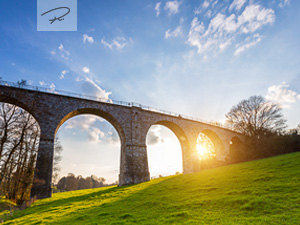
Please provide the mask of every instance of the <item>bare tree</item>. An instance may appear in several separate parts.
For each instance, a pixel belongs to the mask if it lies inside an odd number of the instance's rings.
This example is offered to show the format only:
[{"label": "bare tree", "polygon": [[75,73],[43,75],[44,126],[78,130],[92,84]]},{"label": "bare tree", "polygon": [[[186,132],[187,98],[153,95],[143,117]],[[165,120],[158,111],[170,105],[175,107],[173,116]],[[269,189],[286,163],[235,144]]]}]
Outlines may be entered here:
[{"label": "bare tree", "polygon": [[246,136],[250,137],[259,138],[270,133],[275,133],[280,132],[286,127],[285,122],[281,113],[282,108],[278,104],[267,101],[261,96],[252,96],[248,99],[242,101],[235,106],[232,107],[230,111],[226,114],[227,122],[230,125],[237,131],[242,133]]},{"label": "bare tree", "polygon": [[283,131],[286,127],[285,122],[281,113],[282,109],[280,105],[266,100],[261,96],[252,96],[248,99],[242,101],[235,106],[232,107],[230,111],[226,114],[227,122],[230,125],[237,131],[243,133],[247,138],[244,147],[239,149],[235,149],[235,153],[230,156],[232,161],[236,155],[243,156],[241,160],[239,156],[239,161],[249,160],[257,158],[261,158],[266,157],[277,154],[279,154],[275,152],[277,151],[274,147],[274,140],[278,135],[283,133]]},{"label": "bare tree", "polygon": [[27,112],[16,106],[4,103],[0,103],[0,163],[0,194],[5,195],[10,199],[14,200],[17,202],[21,202],[29,197],[29,193],[32,182],[39,140],[39,126],[35,119]]}]

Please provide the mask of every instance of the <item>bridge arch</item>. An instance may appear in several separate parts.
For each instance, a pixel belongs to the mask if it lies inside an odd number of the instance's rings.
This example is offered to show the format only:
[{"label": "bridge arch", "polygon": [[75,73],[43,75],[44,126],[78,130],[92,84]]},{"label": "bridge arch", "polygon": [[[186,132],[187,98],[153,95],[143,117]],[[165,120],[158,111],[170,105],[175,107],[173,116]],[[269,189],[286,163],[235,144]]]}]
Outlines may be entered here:
[{"label": "bridge arch", "polygon": [[223,157],[220,157],[224,154],[225,150],[224,144],[221,139],[219,135],[214,131],[210,129],[205,129],[198,132],[203,134],[207,137],[208,137],[213,144],[215,149],[216,155],[216,159],[220,159]]},{"label": "bridge arch", "polygon": [[193,170],[189,167],[193,167],[191,160],[192,160],[189,140],[186,134],[182,128],[179,125],[172,121],[166,120],[159,120],[149,124],[145,130],[147,132],[144,134],[145,140],[144,140],[146,145],[146,138],[148,133],[150,129],[153,125],[160,125],[165,127],[171,130],[176,137],[179,142],[181,150],[182,164],[183,173],[187,173],[192,171]]},{"label": "bridge arch", "polygon": [[81,109],[77,109],[70,112],[65,113],[62,117],[56,128],[55,132],[55,136],[58,130],[61,126],[64,123],[68,120],[76,116],[81,115],[91,115],[98,116],[106,120],[114,127],[118,134],[121,141],[121,146],[123,142],[124,144],[125,142],[125,133],[122,127],[118,121],[110,114],[102,110],[95,108],[79,108]]},{"label": "bridge arch", "polygon": [[23,109],[29,113],[29,114],[33,116],[35,120],[39,123],[38,117],[35,115],[34,110],[34,103],[33,101],[31,106],[27,105],[29,104],[24,103],[17,98],[12,97],[1,94],[0,95],[0,102],[5,103],[6,103],[17,106]]}]

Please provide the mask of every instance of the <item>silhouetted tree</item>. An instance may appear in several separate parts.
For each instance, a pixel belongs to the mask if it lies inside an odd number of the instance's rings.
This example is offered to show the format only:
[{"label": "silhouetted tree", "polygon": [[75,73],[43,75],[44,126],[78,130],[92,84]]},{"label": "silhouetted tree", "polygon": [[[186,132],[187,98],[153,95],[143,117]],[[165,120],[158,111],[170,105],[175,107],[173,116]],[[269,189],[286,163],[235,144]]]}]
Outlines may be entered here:
[{"label": "silhouetted tree", "polygon": [[227,122],[230,125],[237,131],[242,133],[247,137],[245,147],[245,153],[238,153],[236,148],[234,154],[237,155],[237,154],[242,155],[245,160],[249,160],[255,158],[259,158],[274,155],[277,150],[273,147],[274,139],[279,135],[281,135],[286,127],[285,122],[281,113],[282,109],[280,105],[266,100],[261,96],[252,96],[248,99],[242,101],[235,106],[232,107],[230,111],[226,114]]},{"label": "silhouetted tree", "polygon": [[286,127],[285,122],[281,113],[282,108],[278,104],[267,101],[261,96],[252,96],[248,99],[242,101],[235,106],[232,107],[230,111],[226,114],[227,122],[230,125],[237,131],[240,132],[249,137],[259,138],[269,133],[280,132]]}]

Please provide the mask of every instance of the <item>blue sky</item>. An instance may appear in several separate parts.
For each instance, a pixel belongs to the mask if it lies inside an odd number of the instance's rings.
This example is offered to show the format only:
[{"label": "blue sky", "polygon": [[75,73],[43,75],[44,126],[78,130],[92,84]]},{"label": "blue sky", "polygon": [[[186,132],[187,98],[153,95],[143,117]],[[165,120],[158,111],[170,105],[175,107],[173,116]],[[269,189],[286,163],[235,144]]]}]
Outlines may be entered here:
[{"label": "blue sky", "polygon": [[[295,0],[272,0],[268,1],[246,0],[150,1],[131,0],[127,1],[115,1],[77,0],[77,32],[37,32],[37,1],[0,0],[0,75],[4,80],[13,81],[26,79],[30,84],[113,99],[139,103],[200,118],[206,120],[223,121],[230,108],[241,100],[256,94],[260,94],[268,99],[282,104],[284,116],[287,120],[290,128],[296,127],[299,123],[300,97],[300,2]],[[95,120],[91,125],[97,126]],[[85,132],[92,133],[88,128]],[[61,135],[65,136],[62,129]]]}]

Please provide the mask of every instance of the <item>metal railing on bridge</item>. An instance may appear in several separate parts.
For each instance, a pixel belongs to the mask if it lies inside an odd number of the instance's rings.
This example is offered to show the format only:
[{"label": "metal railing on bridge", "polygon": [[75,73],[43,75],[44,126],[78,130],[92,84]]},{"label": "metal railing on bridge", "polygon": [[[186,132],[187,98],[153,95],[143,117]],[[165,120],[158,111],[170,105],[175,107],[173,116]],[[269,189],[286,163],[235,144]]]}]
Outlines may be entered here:
[{"label": "metal railing on bridge", "polygon": [[111,104],[130,107],[138,107],[144,110],[159,113],[176,117],[179,117],[185,119],[199,122],[219,127],[235,131],[232,127],[224,125],[218,122],[207,121],[193,117],[182,114],[172,112],[156,108],[143,105],[138,103],[122,101],[115,100],[103,98],[99,98],[99,97],[76,93],[59,90],[53,88],[49,88],[38,86],[29,85],[21,82],[17,83],[0,80],[0,85],[2,86],[6,86],[19,88],[23,89],[36,91],[54,94],[59,95],[84,99],[101,102]]}]

